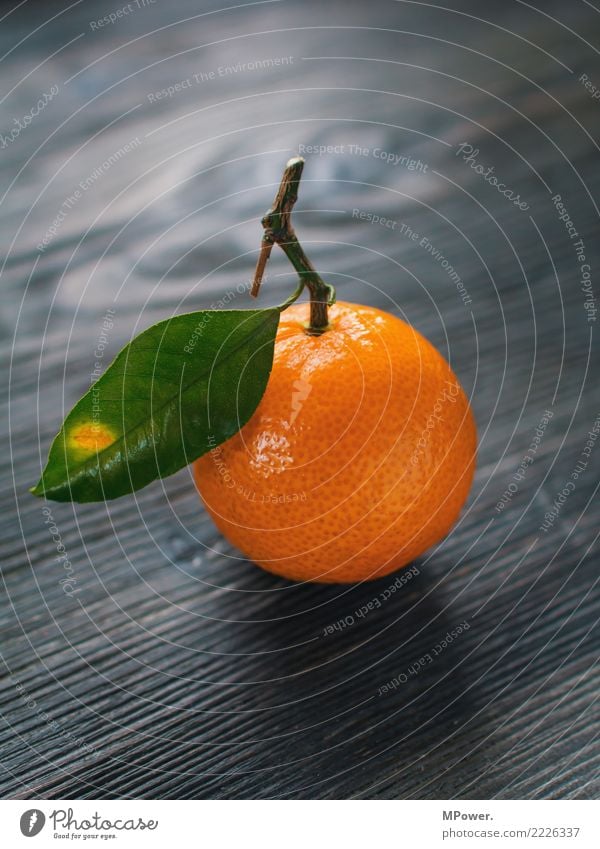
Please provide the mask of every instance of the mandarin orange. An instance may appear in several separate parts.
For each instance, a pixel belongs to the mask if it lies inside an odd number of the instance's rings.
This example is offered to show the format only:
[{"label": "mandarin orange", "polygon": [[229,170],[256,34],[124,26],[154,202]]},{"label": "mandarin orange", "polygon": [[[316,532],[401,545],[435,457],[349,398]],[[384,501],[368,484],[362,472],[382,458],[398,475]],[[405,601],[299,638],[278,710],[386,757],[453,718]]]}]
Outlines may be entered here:
[{"label": "mandarin orange", "polygon": [[329,309],[329,327],[320,335],[308,335],[309,305],[293,305],[282,314],[276,340],[273,366],[265,394],[251,419],[238,433],[197,460],[194,465],[196,483],[207,510],[224,536],[250,559],[268,571],[296,581],[353,582],[378,578],[409,563],[445,536],[455,522],[470,490],[476,459],[476,427],[468,400],[450,366],[437,350],[411,326],[392,315],[375,308],[339,302]]}]

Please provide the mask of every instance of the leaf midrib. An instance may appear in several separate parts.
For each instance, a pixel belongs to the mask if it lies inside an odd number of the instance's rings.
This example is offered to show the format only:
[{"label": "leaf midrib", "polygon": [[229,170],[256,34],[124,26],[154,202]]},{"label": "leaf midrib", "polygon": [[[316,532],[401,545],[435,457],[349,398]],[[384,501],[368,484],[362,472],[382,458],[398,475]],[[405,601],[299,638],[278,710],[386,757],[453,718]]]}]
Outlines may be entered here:
[{"label": "leaf midrib", "polygon": [[[100,457],[112,449],[119,443],[123,442],[126,437],[142,426],[144,420],[141,420],[124,432],[112,443],[100,451],[97,451],[93,458],[88,458],[75,466],[75,474],[79,474],[83,470],[89,465],[99,465]],[[201,373],[182,389],[179,393],[175,393],[155,409],[158,412],[168,405],[178,394],[182,395],[203,377],[209,373],[209,371]],[[224,361],[228,359],[246,343],[251,336],[247,336],[243,341],[231,349]],[[264,326],[272,316],[270,315],[265,317],[264,322],[259,323],[255,332]],[[59,487],[64,486],[64,484],[59,483],[50,486],[49,489],[53,489]],[[87,398],[96,384],[93,384],[83,398]],[[263,311],[271,313],[279,311],[266,309]],[[67,475],[65,483],[69,483],[70,475]],[[45,476],[42,475],[41,482]]]}]

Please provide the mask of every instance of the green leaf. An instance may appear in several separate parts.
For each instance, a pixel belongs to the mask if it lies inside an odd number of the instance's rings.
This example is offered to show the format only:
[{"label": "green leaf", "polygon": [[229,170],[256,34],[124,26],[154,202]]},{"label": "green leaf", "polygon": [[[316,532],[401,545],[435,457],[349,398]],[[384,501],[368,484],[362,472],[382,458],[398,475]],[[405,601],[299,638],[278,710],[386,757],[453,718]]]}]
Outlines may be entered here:
[{"label": "green leaf", "polygon": [[232,436],[250,419],[264,393],[272,365],[274,345],[280,311],[276,309],[199,311],[162,321],[141,333],[119,353],[114,362],[73,408],[51,446],[47,465],[37,486],[30,490],[36,495],[58,501],[90,502],[116,498],[139,489],[156,479],[170,475]]}]

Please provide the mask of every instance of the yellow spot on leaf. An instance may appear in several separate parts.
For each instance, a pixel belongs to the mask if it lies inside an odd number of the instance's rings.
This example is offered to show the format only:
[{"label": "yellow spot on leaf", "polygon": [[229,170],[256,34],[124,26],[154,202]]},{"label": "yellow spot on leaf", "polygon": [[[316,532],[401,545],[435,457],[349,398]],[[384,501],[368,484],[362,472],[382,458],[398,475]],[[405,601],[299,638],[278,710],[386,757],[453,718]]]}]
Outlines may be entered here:
[{"label": "yellow spot on leaf", "polygon": [[87,452],[93,452],[100,451],[114,442],[116,437],[106,426],[99,423],[87,423],[77,427],[72,431],[70,440],[74,447]]}]

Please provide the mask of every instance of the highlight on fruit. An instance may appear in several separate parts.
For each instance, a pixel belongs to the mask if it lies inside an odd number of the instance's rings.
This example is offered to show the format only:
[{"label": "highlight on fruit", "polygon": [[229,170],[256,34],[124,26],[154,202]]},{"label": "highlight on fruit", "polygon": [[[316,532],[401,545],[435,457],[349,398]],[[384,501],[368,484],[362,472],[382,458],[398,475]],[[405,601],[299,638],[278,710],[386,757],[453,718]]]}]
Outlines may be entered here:
[{"label": "highlight on fruit", "polygon": [[[468,399],[446,360],[418,331],[392,314],[369,306],[337,302],[334,288],[320,277],[299,242],[290,220],[305,160],[297,156],[288,162],[272,207],[262,220],[264,230],[251,292],[257,298],[273,246],[281,248],[298,274],[298,286],[280,306],[261,309],[203,310],[171,317],[148,328],[127,344],[66,417],[52,445],[34,495],[61,502],[96,502],[123,497],[190,464],[202,502],[221,532],[244,555],[268,571],[296,581],[353,582],[377,578],[406,565],[444,537],[455,523],[470,491],[476,460],[476,427]],[[309,302],[297,302],[306,288]]]}]

